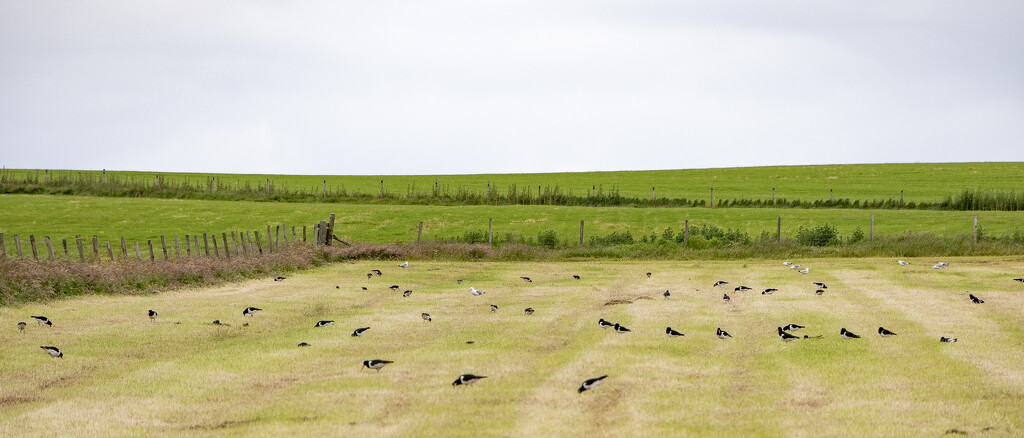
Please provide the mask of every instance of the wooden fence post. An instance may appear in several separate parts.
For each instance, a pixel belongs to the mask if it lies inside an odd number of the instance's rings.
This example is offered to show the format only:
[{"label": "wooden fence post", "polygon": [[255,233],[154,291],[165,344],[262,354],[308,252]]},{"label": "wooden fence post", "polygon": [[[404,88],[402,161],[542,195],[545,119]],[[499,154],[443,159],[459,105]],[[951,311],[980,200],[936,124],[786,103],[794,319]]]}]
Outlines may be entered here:
[{"label": "wooden fence post", "polygon": [[283,231],[282,235],[282,239],[286,246],[289,244],[288,237],[288,228],[286,224],[282,223],[281,227]]},{"label": "wooden fence post", "polygon": [[291,239],[291,243],[295,243],[296,241],[296,227],[294,226],[291,227],[291,232],[292,236]]},{"label": "wooden fence post", "polygon": [[684,221],[684,248],[688,248],[688,232],[689,228],[688,223],[688,219]]},{"label": "wooden fence post", "polygon": [[124,260],[127,260],[127,247],[126,240],[123,236],[119,239],[121,239],[121,246],[122,256]]},{"label": "wooden fence post", "polygon": [[212,240],[214,251],[214,256],[216,257],[220,257],[217,240],[215,235],[214,234]]},{"label": "wooden fence post", "polygon": [[211,177],[211,193],[216,193],[216,186],[217,188],[216,181],[216,176],[212,176],[214,177]]},{"label": "wooden fence post", "polygon": [[493,247],[493,219],[489,217],[488,230],[488,242],[489,246]]},{"label": "wooden fence post", "polygon": [[268,177],[266,180],[266,191],[268,195],[270,192],[270,182]]},{"label": "wooden fence post", "polygon": [[772,191],[772,204],[775,205],[776,203],[776,190],[773,186]]},{"label": "wooden fence post", "polygon": [[781,242],[781,216],[778,216],[777,221],[777,242]]},{"label": "wooden fence post", "polygon": [[35,239],[33,234],[30,234],[30,246],[33,256],[34,260],[38,261],[38,254]]},{"label": "wooden fence post", "polygon": [[[976,246],[978,243],[978,215],[974,215],[974,242]],[[33,248],[33,252],[35,252],[35,248]]]},{"label": "wooden fence post", "polygon": [[383,198],[384,196],[384,184],[382,179],[380,182],[380,197]]},{"label": "wooden fence post", "polygon": [[541,187],[542,186],[538,185],[538,201],[540,201],[542,197],[541,192]]},{"label": "wooden fence post", "polygon": [[23,256],[19,234],[15,233],[14,238],[16,249],[17,254],[20,260]]},{"label": "wooden fence post", "polygon": [[418,227],[417,243],[420,243],[421,241],[423,226],[423,221],[420,221]]},{"label": "wooden fence post", "polygon": [[52,242],[49,236],[45,236],[45,241],[47,248],[50,262],[55,260],[54,250],[53,249]]},{"label": "wooden fence post", "polygon": [[168,254],[165,235],[161,235],[160,238],[162,250],[165,261],[169,259]]},{"label": "wooden fence post", "polygon": [[7,256],[5,242],[3,233],[0,233],[0,259],[6,259]]},{"label": "wooden fence post", "polygon": [[714,208],[714,191],[712,187],[710,190],[710,207],[713,208]]},{"label": "wooden fence post", "polygon": [[154,262],[155,260],[154,248],[153,247],[152,239],[147,239],[148,246],[149,250],[149,255],[151,262]]},{"label": "wooden fence post", "polygon": [[140,247],[139,241],[136,240],[135,242],[134,240],[136,253],[137,257],[137,260],[141,262],[142,260],[141,252]]},{"label": "wooden fence post", "polygon": [[106,173],[105,169],[103,169],[102,174],[102,181],[105,185],[106,183]]},{"label": "wooden fence post", "polygon": [[203,234],[203,244],[204,252],[207,257],[209,256],[209,248],[208,235],[206,231],[204,231]]},{"label": "wooden fence post", "polygon": [[222,239],[224,244],[225,252],[225,257],[229,259],[230,259],[230,248],[228,244],[227,236],[227,232],[222,232]]},{"label": "wooden fence post", "polygon": [[257,247],[259,254],[262,254],[262,247],[259,235],[258,236],[258,231],[254,231],[254,236]]},{"label": "wooden fence post", "polygon": [[489,198],[490,198],[490,194],[491,186],[490,181],[487,181],[486,197]]},{"label": "wooden fence post", "polygon": [[307,227],[308,226],[304,225],[302,227],[302,239],[304,243],[307,242]]},{"label": "wooden fence post", "polygon": [[655,187],[652,187],[652,202],[655,201],[656,197],[655,196]]},{"label": "wooden fence post", "polygon": [[111,262],[115,261],[114,260],[113,248],[111,243],[107,241],[106,245],[108,253],[108,257]]},{"label": "wooden fence post", "polygon": [[833,200],[833,189],[830,189],[830,202],[834,201]]},{"label": "wooden fence post", "polygon": [[327,242],[325,242],[326,246],[332,246],[333,242],[334,235],[335,221],[336,217],[334,213],[331,213],[329,217],[329,221],[327,225],[327,233],[325,237]]},{"label": "wooden fence post", "polygon": [[180,259],[181,258],[180,253],[180,243],[179,236],[175,234],[174,238],[175,246],[175,253],[176,259]]},{"label": "wooden fence post", "polygon": [[901,190],[900,193],[900,205],[902,208],[903,204],[903,198],[904,190]]},{"label": "wooden fence post", "polygon": [[76,244],[78,252],[80,259],[80,261],[84,261],[84,255],[83,244],[82,240],[81,235],[76,235]]},{"label": "wooden fence post", "polygon": [[869,238],[869,242],[873,242],[873,237],[874,219],[874,215],[871,215],[870,219]]},{"label": "wooden fence post", "polygon": [[317,246],[323,246],[325,243],[326,233],[327,235],[326,228],[327,230],[326,221],[321,220],[319,223],[317,233]]},{"label": "wooden fence post", "polygon": [[66,238],[62,238],[62,244],[65,255],[65,258],[70,260],[71,256],[70,255],[68,244]]},{"label": "wooden fence post", "polygon": [[584,222],[585,221],[581,220],[580,225],[580,230],[579,245],[582,249],[583,246],[584,238]]},{"label": "wooden fence post", "polygon": [[326,191],[327,193],[326,186],[326,180],[323,180],[323,197],[325,200],[326,196]]},{"label": "wooden fence post", "polygon": [[194,235],[193,238],[194,243],[194,247],[196,250],[196,256],[201,256],[202,254],[200,250],[199,241],[198,235]]},{"label": "wooden fence post", "polygon": [[97,258],[99,258],[98,237],[97,235],[93,235],[92,238],[92,243],[94,255]]},{"label": "wooden fence post", "polygon": [[186,244],[186,255],[187,257],[191,257],[191,239],[190,235],[186,234],[184,239]]}]

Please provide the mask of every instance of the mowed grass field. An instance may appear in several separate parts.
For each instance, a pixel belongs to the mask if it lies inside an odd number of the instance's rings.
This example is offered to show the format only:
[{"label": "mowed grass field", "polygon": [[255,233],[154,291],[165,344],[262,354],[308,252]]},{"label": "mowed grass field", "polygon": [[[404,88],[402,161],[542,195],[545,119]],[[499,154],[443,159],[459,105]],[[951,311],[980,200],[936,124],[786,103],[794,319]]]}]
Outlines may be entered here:
[{"label": "mowed grass field", "polygon": [[[158,174],[168,182],[185,181],[207,185],[211,176],[226,186],[262,188],[269,178],[275,188],[320,193],[325,180],[330,191],[344,189],[350,193],[378,194],[383,179],[386,192],[403,195],[410,191],[423,194],[432,192],[435,183],[452,193],[460,188],[484,194],[489,181],[502,195],[514,184],[521,190],[543,186],[558,186],[561,190],[583,196],[596,186],[607,192],[615,187],[622,196],[650,199],[652,186],[660,198],[708,199],[713,187],[716,199],[770,199],[773,187],[778,198],[809,200],[828,200],[830,188],[836,197],[859,200],[898,199],[903,189],[905,202],[940,201],[965,189],[1005,191],[1020,190],[1024,181],[1024,162],[1002,163],[935,163],[790,166],[642,171],[519,174],[427,175],[370,175],[366,176],[223,174],[108,171],[119,177],[152,183]],[[6,169],[6,173],[17,178],[29,175],[43,176],[43,170]],[[91,174],[98,179],[100,171],[66,170],[55,174]]]},{"label": "mowed grass field", "polygon": [[97,234],[101,240],[117,242],[120,237],[142,241],[167,236],[238,230],[264,230],[268,224],[294,226],[311,225],[337,213],[336,233],[346,240],[373,243],[415,242],[419,220],[424,222],[423,239],[458,237],[469,231],[486,232],[489,218],[493,218],[495,238],[511,233],[534,238],[540,231],[555,230],[563,240],[578,240],[579,221],[585,221],[585,237],[628,231],[638,238],[643,234],[658,233],[669,227],[678,233],[687,219],[693,228],[706,224],[742,230],[756,239],[763,231],[775,235],[777,217],[782,216],[783,237],[795,236],[799,226],[834,225],[842,236],[849,236],[856,227],[868,234],[871,214],[875,216],[875,235],[930,232],[941,236],[965,235],[972,233],[974,214],[978,215],[983,234],[998,236],[1022,229],[1024,213],[991,211],[975,212],[899,210],[730,208],[726,209],[533,206],[458,206],[376,205],[184,200],[33,195],[0,195],[4,210],[0,217],[0,232],[5,233],[8,254],[14,254],[13,234],[18,232],[23,240],[23,251],[28,252],[28,235],[47,236],[57,240]]},{"label": "mowed grass field", "polygon": [[[1024,258],[950,259],[948,269],[929,269],[936,260],[912,259],[909,267],[898,266],[893,259],[793,260],[811,268],[811,274],[802,276],[774,261],[699,262],[414,263],[406,270],[384,262],[337,264],[275,282],[269,278],[208,289],[175,291],[143,296],[96,296],[0,309],[0,436],[234,436],[238,435],[421,436],[941,436],[953,429],[975,436],[1020,436],[1024,431],[1024,285],[1011,280],[1024,274]],[[807,326],[797,333],[824,337],[783,343],[774,329],[789,322]],[[462,372],[489,376],[471,387],[451,387]],[[619,335],[596,325],[599,317],[623,324],[633,332]],[[607,380],[592,391],[576,393],[583,379],[608,374]],[[395,361],[378,373],[359,367],[368,358]],[[739,293],[710,286],[719,279],[756,289]],[[49,357],[38,346],[55,344],[66,352],[63,360]],[[55,322],[52,328],[36,326],[28,316],[45,314]],[[265,309],[251,320],[240,315],[247,305]],[[846,341],[837,335],[843,326],[864,338]],[[816,297],[812,281],[827,282],[828,293]],[[881,325],[899,334],[883,340],[875,332]],[[666,325],[686,333],[684,338],[667,338]],[[967,290],[986,299],[985,305],[970,304]],[[720,326],[735,338],[721,341],[714,334]],[[353,328],[372,327],[362,338],[350,337]],[[939,344],[939,336],[958,337],[958,344]],[[369,269],[383,269],[383,277],[366,279]],[[320,319],[336,320],[334,326],[313,328]],[[149,308],[161,313],[154,323],[145,316]],[[769,286],[780,290],[770,297],[758,293]],[[16,330],[17,321],[31,322],[23,334]],[[469,285],[488,292],[472,297]],[[735,297],[727,304],[721,298],[724,291]],[[430,312],[433,322],[423,321],[421,312]],[[210,325],[215,318],[231,326]],[[614,299],[632,303],[608,305]]]}]

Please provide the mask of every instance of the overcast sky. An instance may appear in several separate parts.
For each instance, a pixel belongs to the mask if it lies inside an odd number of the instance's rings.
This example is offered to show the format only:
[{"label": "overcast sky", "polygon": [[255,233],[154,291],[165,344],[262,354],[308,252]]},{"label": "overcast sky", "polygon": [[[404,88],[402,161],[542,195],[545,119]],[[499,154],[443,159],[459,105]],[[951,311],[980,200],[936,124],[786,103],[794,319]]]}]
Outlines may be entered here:
[{"label": "overcast sky", "polygon": [[1024,3],[1020,1],[693,1],[530,1],[402,2],[380,1],[78,1],[0,0],[0,164],[10,167],[261,173],[398,174],[573,171],[881,162],[1024,161]]}]

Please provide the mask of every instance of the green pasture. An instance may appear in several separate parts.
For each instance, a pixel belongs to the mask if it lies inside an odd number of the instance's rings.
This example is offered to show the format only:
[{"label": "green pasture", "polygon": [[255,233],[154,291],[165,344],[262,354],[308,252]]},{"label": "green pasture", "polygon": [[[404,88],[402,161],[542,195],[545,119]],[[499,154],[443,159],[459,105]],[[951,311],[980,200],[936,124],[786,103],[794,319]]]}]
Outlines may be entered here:
[{"label": "green pasture", "polygon": [[[1024,431],[1024,313],[1024,285],[1011,280],[1022,274],[1023,259],[948,258],[949,268],[930,270],[933,260],[912,259],[906,268],[887,258],[800,260],[813,273],[802,276],[774,261],[688,262],[445,263],[415,262],[406,270],[384,262],[338,263],[274,282],[269,278],[215,287],[136,296],[94,296],[0,308],[0,436],[12,436],[730,436],[848,437],[853,436],[1020,436]],[[774,332],[788,322],[807,326],[796,335],[823,336],[784,344]],[[489,376],[470,388],[450,385],[461,373]],[[628,335],[597,327],[599,317],[631,328]],[[379,372],[359,368],[369,358],[395,361]],[[591,392],[576,392],[583,379],[610,376]],[[39,346],[58,345],[66,357],[50,358]],[[37,326],[28,316],[48,315],[54,327]],[[860,340],[840,339],[840,327],[864,336]],[[252,319],[241,315],[247,305],[265,309]],[[817,297],[812,280],[828,283],[828,292]],[[899,334],[886,339],[875,334],[880,325]],[[985,305],[970,304],[967,290],[985,298]],[[679,339],[665,336],[666,325],[686,334]],[[718,326],[733,334],[727,341],[714,336]],[[353,328],[372,327],[363,337],[350,337]],[[333,327],[313,328],[317,320],[335,320]],[[754,292],[732,292],[733,285],[750,285]],[[369,269],[382,269],[383,277],[365,278]],[[939,343],[939,336],[957,337],[956,344]],[[769,297],[758,292],[769,286],[780,290]],[[15,327],[18,320],[30,323],[23,334]],[[161,314],[154,322],[145,315],[150,308]],[[730,281],[729,288],[711,286],[717,280]],[[472,297],[469,285],[488,293]],[[724,291],[734,296],[728,304],[720,298]]]},{"label": "green pasture", "polygon": [[[654,187],[657,197],[700,199],[708,200],[713,187],[716,200],[733,199],[770,199],[774,187],[778,198],[808,200],[828,200],[832,189],[836,199],[872,200],[898,199],[903,189],[905,202],[940,201],[965,189],[1007,191],[1024,189],[1024,162],[1003,163],[942,163],[782,166],[706,169],[528,174],[422,175],[373,175],[365,176],[172,173],[109,170],[108,174],[152,184],[158,174],[168,182],[189,181],[194,184],[208,184],[210,177],[216,177],[222,186],[262,188],[270,180],[274,188],[320,193],[326,180],[329,191],[345,190],[350,193],[378,194],[383,179],[386,192],[402,195],[411,192],[423,194],[432,193],[436,181],[440,189],[453,192],[461,188],[481,194],[486,192],[488,181],[501,194],[514,184],[521,190],[541,186],[559,187],[562,191],[585,197],[595,186],[607,192],[615,187],[622,196],[649,198]],[[5,169],[6,174],[18,178],[31,174],[43,179],[43,170]],[[98,178],[101,171],[50,170],[55,175],[89,174]]]}]

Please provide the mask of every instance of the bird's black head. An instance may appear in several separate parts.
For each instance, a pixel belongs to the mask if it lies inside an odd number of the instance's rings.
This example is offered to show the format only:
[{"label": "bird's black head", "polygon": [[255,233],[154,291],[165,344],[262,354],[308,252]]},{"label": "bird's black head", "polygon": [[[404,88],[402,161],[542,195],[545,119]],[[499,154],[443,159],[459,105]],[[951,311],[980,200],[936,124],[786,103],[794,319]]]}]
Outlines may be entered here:
[{"label": "bird's black head", "polygon": [[582,392],[586,391],[586,389],[582,384],[580,388],[578,388],[578,393],[582,393]]},{"label": "bird's black head", "polygon": [[49,326],[52,326],[53,325],[52,322],[53,321],[46,321],[45,324]]}]

